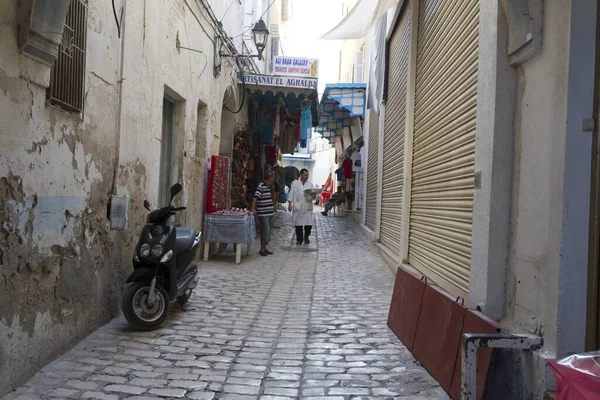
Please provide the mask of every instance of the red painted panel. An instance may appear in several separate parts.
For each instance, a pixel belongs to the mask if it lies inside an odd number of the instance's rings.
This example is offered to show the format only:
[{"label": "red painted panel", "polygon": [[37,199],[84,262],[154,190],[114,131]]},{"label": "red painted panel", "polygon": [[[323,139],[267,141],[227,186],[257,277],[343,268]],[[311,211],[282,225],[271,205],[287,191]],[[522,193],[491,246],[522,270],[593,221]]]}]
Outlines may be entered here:
[{"label": "red painted panel", "polygon": [[463,321],[466,309],[442,289],[427,284],[424,291],[422,306],[417,328],[413,351],[414,355],[447,392],[450,388],[460,340]]},{"label": "red painted panel", "polygon": [[415,274],[400,266],[397,271],[393,294],[388,317],[388,326],[399,338],[408,349],[412,351],[424,292],[426,284]]},{"label": "red painted panel", "polygon": [[[495,333],[500,330],[500,326],[494,321],[488,318],[480,312],[473,310],[467,310],[465,314],[461,336],[466,333],[481,333],[486,334]],[[477,355],[477,399],[482,399],[484,393],[487,376],[492,355],[492,349],[484,348],[479,348]],[[461,394],[462,341],[458,349],[456,359],[452,381],[449,393],[452,398],[457,400],[461,398]]]}]

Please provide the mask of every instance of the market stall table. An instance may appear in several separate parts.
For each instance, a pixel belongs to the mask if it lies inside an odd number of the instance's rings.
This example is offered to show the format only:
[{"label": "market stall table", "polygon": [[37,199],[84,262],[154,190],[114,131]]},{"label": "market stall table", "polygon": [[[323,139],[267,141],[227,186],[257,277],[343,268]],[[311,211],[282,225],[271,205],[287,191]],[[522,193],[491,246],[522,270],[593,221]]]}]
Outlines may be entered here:
[{"label": "market stall table", "polygon": [[236,264],[240,264],[242,244],[247,244],[248,255],[255,236],[255,230],[254,215],[246,213],[240,213],[218,212],[220,213],[207,214],[205,220],[204,236],[203,240],[205,244],[204,253],[204,261],[208,261],[210,249],[210,243],[224,244],[233,243],[236,249]]}]

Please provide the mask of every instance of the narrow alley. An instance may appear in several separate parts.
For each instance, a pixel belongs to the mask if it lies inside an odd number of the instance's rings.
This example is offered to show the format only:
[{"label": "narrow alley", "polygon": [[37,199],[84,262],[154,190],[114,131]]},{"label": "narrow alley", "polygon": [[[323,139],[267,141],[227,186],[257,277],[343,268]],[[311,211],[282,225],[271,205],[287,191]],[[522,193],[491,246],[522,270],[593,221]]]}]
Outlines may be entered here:
[{"label": "narrow alley", "polygon": [[255,242],[253,254],[236,267],[231,257],[222,257],[200,264],[200,282],[185,312],[177,305],[162,328],[151,332],[134,331],[121,316],[101,328],[59,359],[44,368],[25,385],[3,400],[66,399],[148,399],[155,398],[224,399],[279,399],[294,398],[317,399],[446,399],[446,394],[404,347],[386,325],[394,276],[377,251],[361,234],[356,224],[348,217],[324,217],[316,213],[316,233],[310,248],[299,249],[292,241],[291,221],[273,232],[275,255],[264,258],[258,256]]}]

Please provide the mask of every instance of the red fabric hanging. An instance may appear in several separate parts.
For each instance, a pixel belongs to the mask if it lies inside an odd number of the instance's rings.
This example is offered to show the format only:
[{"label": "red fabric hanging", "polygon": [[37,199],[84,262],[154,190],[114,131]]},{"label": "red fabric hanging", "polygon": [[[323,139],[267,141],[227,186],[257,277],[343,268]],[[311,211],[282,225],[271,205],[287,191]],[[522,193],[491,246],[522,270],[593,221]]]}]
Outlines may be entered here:
[{"label": "red fabric hanging", "polygon": [[346,159],[343,163],[342,166],[345,178],[352,178],[352,163],[350,159]]},{"label": "red fabric hanging", "polygon": [[266,153],[267,163],[271,165],[274,165],[276,161],[276,147],[274,146],[267,146],[265,150],[266,150]]}]

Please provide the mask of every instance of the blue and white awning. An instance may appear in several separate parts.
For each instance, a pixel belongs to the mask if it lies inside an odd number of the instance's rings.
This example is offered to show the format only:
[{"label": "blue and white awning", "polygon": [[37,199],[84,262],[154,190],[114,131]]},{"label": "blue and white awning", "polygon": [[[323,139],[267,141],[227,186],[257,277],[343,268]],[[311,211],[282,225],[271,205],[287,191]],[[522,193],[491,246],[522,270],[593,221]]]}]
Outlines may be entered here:
[{"label": "blue and white awning", "polygon": [[364,119],[366,104],[366,84],[362,83],[342,83],[340,84],[327,84],[324,92],[322,96],[319,108],[319,126],[315,129],[325,137],[342,136],[344,128],[352,128],[354,118]]}]

